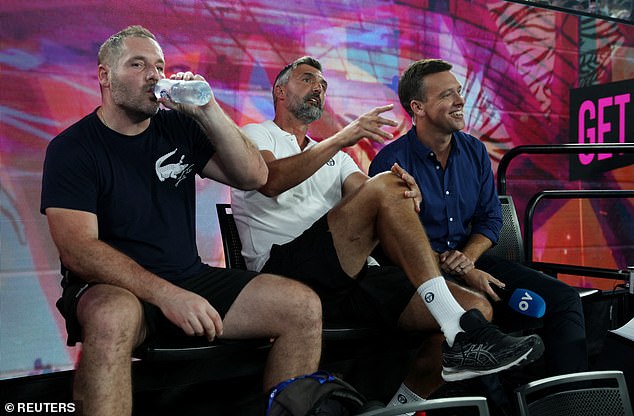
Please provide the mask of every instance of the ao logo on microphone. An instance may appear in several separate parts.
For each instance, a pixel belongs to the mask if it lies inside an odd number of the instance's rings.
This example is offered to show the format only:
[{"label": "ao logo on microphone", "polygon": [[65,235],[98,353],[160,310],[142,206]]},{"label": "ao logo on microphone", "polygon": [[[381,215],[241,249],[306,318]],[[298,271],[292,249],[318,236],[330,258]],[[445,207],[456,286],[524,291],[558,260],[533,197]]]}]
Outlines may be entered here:
[{"label": "ao logo on microphone", "polygon": [[524,311],[524,312],[528,310],[530,306],[529,301],[532,301],[533,299],[528,292],[525,291],[521,298],[521,299],[518,305],[519,310]]},{"label": "ao logo on microphone", "polygon": [[543,298],[539,295],[531,290],[518,288],[514,290],[508,300],[508,304],[510,308],[519,313],[525,315],[536,318],[540,318],[545,314],[546,304]]}]

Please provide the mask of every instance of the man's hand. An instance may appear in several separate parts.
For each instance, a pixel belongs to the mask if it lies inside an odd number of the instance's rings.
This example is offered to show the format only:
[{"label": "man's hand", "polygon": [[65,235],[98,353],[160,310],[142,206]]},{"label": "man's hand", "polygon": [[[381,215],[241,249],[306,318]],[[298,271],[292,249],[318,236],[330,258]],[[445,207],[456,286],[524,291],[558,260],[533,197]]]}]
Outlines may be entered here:
[{"label": "man's hand", "polygon": [[162,298],[166,300],[157,305],[168,319],[184,331],[188,336],[206,336],[209,341],[213,341],[217,336],[221,336],[223,331],[223,324],[219,314],[209,303],[206,299],[192,292],[174,286],[174,290],[171,290],[168,295]]},{"label": "man's hand", "polygon": [[332,138],[338,141],[342,148],[355,145],[360,140],[364,138],[383,144],[385,139],[392,139],[393,135],[381,129],[382,126],[388,126],[397,127],[397,122],[383,117],[379,114],[389,111],[393,109],[393,103],[385,106],[377,107],[366,113],[360,116],[337,133]]},{"label": "man's hand", "polygon": [[403,181],[409,190],[404,192],[404,197],[413,199],[415,207],[415,212],[420,214],[420,205],[422,201],[422,194],[415,180],[412,175],[411,175],[396,163],[395,162],[391,169],[391,172],[403,180]]},{"label": "man's hand", "polygon": [[497,302],[501,300],[492,288],[491,283],[499,287],[503,287],[506,285],[488,273],[476,268],[472,268],[470,271],[462,276],[465,282],[472,288],[486,294],[493,300]]},{"label": "man's hand", "polygon": [[474,262],[462,252],[457,250],[449,250],[451,251],[446,251],[440,254],[439,258],[441,270],[446,273],[454,275],[463,276],[474,268]]},{"label": "man's hand", "polygon": [[[191,104],[176,103],[166,98],[158,98],[157,101],[164,105],[167,108],[181,112],[195,118],[200,110],[201,111],[215,101],[215,99],[212,90],[212,96],[210,100],[206,105],[198,106]],[[206,81],[205,78],[200,75],[194,74],[188,71],[186,72],[179,72],[170,76],[170,79],[175,80],[180,80],[191,81],[193,80]]]}]

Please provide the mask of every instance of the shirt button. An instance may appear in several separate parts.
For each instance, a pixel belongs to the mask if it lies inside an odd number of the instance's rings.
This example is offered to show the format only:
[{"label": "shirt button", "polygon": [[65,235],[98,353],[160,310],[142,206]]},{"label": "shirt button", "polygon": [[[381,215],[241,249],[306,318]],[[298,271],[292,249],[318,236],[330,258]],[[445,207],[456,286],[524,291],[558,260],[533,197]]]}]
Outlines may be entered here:
[{"label": "shirt button", "polygon": [[450,192],[448,190],[445,192],[447,194],[445,195],[449,195]]},{"label": "shirt button", "polygon": [[449,220],[451,222],[453,222],[454,218],[453,220],[453,217],[450,217]]},{"label": "shirt button", "polygon": [[440,168],[440,166],[436,165],[436,170],[439,170]]}]

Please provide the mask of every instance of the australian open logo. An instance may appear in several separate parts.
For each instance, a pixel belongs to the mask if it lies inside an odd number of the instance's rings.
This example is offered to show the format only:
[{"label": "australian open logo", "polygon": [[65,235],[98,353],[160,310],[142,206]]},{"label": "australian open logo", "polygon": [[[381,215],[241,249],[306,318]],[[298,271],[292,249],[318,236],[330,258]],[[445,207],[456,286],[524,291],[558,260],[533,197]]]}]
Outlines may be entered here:
[{"label": "australian open logo", "polygon": [[434,299],[435,296],[433,292],[427,292],[426,294],[425,292],[424,298],[426,303],[431,303]]},{"label": "australian open logo", "polygon": [[334,166],[335,164],[334,158],[333,160],[332,158],[325,164],[328,166]]}]

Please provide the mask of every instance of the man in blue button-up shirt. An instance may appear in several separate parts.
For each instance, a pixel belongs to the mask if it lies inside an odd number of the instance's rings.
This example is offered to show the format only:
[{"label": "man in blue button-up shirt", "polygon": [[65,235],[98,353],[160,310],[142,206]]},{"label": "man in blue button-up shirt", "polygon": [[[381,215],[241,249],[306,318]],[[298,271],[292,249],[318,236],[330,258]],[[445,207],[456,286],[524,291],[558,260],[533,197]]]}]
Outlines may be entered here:
[{"label": "man in blue button-up shirt", "polygon": [[[562,282],[522,265],[484,254],[497,241],[502,224],[502,219],[490,161],[485,145],[474,137],[461,131],[465,126],[463,110],[465,102],[460,84],[451,71],[451,64],[438,59],[425,59],[412,64],[401,77],[398,89],[401,104],[412,118],[414,126],[408,133],[383,148],[372,162],[369,173],[373,176],[390,168],[394,163],[398,163],[414,177],[423,195],[420,216],[433,249],[437,252],[441,269],[446,276],[452,276],[485,293],[495,300],[500,300],[490,285],[529,289],[542,296],[547,304],[543,333],[545,345],[546,367],[552,375],[587,370],[587,352],[583,311],[579,297],[575,290]],[[512,313],[499,304],[494,313],[498,315]]]}]

